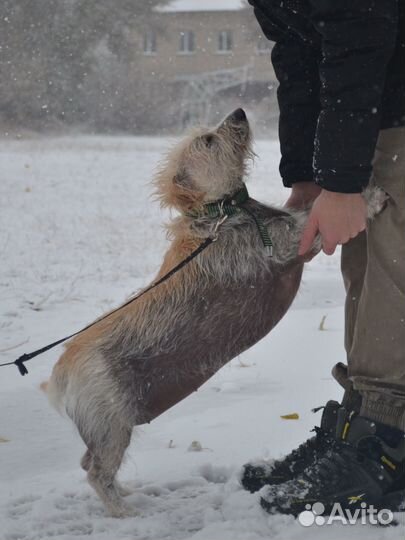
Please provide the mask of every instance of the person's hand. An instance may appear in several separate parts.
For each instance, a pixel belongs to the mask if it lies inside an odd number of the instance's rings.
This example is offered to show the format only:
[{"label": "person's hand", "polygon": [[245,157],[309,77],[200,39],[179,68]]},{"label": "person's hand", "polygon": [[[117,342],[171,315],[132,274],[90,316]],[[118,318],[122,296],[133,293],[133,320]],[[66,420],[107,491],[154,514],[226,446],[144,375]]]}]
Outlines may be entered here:
[{"label": "person's hand", "polygon": [[298,182],[293,184],[290,195],[285,205],[288,208],[300,210],[310,207],[314,201],[321,193],[321,188],[313,182],[309,181],[307,182]]},{"label": "person's hand", "polygon": [[319,233],[322,239],[322,250],[328,255],[333,254],[338,244],[346,244],[350,239],[355,237],[366,228],[366,215],[367,211],[365,201],[361,194],[354,194],[336,193],[323,190],[315,201],[305,226],[299,250],[299,255],[304,255],[308,253],[312,246],[316,236]]}]

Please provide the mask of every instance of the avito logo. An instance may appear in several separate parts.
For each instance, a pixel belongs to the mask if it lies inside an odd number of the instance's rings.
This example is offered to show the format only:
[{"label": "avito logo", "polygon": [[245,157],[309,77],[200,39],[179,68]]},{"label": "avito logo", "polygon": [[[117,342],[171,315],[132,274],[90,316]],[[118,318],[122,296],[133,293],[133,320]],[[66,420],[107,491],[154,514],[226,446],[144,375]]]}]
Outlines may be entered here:
[{"label": "avito logo", "polygon": [[378,510],[372,505],[368,506],[365,502],[361,503],[360,507],[352,511],[351,510],[342,508],[341,503],[335,503],[329,515],[324,516],[325,506],[320,501],[313,504],[308,504],[304,507],[307,509],[299,514],[298,519],[299,523],[305,527],[330,525],[336,522],[346,525],[353,525],[359,522],[362,524],[381,525],[390,525],[394,520],[394,516],[391,510],[385,509]]}]

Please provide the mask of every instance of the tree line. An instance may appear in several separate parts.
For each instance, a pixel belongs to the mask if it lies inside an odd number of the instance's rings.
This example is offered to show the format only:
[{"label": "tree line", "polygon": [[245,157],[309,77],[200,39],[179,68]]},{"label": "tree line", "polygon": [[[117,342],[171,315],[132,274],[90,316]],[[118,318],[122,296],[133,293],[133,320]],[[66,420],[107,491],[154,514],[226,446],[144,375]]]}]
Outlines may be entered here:
[{"label": "tree line", "polygon": [[0,122],[6,125],[23,126],[35,129],[60,128],[77,125],[87,126],[96,131],[117,130],[138,131],[147,120],[147,111],[153,110],[150,93],[135,76],[128,77],[130,63],[135,61],[129,54],[135,30],[141,30],[153,20],[153,11],[157,6],[167,3],[167,0],[1,0],[0,11]]}]

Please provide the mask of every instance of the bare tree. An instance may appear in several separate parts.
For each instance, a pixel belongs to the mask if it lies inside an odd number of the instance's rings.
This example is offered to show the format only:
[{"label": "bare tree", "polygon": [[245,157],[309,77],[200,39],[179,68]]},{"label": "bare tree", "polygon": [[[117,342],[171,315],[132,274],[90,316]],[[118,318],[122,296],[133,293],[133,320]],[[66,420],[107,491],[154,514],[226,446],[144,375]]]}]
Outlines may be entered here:
[{"label": "bare tree", "polygon": [[[89,88],[87,78],[97,79],[97,70],[103,70],[97,52],[101,46],[108,50],[110,67],[127,63],[128,38],[131,32],[144,26],[146,21],[152,18],[153,10],[168,0],[43,0],[39,1],[23,0],[2,0],[0,7],[0,119],[19,124],[24,123],[39,128],[55,121],[70,124],[89,121],[88,97],[84,91]],[[102,95],[97,97],[102,101]]]}]

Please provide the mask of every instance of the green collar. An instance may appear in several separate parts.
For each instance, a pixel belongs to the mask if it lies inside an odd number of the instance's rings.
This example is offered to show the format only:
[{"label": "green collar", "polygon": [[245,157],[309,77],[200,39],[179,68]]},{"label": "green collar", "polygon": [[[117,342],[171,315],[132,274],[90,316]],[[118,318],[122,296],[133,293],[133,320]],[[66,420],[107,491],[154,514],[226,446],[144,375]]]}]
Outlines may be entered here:
[{"label": "green collar", "polygon": [[242,207],[239,207],[250,199],[249,194],[245,185],[243,187],[230,197],[225,199],[221,199],[214,202],[204,204],[201,210],[192,210],[186,214],[190,217],[196,218],[203,217],[220,218],[224,216],[231,216],[240,212]]},{"label": "green collar", "polygon": [[256,225],[264,246],[267,251],[269,256],[273,256],[273,246],[267,227],[264,223],[263,219],[255,215],[252,210],[248,209],[244,205],[250,198],[248,191],[244,183],[242,188],[236,192],[231,197],[204,204],[201,210],[188,211],[187,216],[195,219],[202,217],[217,218],[225,220],[226,218],[237,214],[243,211],[252,217]]}]

